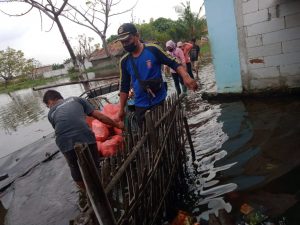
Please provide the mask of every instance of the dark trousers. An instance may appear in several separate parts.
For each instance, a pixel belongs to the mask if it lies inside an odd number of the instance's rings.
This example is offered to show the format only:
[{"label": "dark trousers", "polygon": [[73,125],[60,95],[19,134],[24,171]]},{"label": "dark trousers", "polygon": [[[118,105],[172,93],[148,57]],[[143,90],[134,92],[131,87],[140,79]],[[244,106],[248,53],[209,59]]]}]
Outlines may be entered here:
[{"label": "dark trousers", "polygon": [[182,94],[181,93],[181,89],[180,84],[184,85],[184,83],[182,78],[179,74],[175,73],[172,73],[172,77],[174,81],[175,87],[178,95]]},{"label": "dark trousers", "polygon": [[190,63],[186,63],[187,69],[187,71],[190,76],[190,77],[194,79],[194,76],[192,70],[192,64]]},{"label": "dark trousers", "polygon": [[143,122],[145,118],[145,114],[147,110],[150,110],[163,105],[164,104],[164,100],[162,101],[158,104],[150,107],[139,107],[135,106],[135,114],[139,127],[141,127]]},{"label": "dark trousers", "polygon": [[[77,156],[74,149],[71,150],[64,153],[63,153],[70,168],[71,174],[72,177],[75,182],[79,182],[83,181],[80,171],[77,161]],[[100,166],[100,159],[96,143],[92,144],[89,144],[88,146],[93,159],[96,166],[98,169]]]}]

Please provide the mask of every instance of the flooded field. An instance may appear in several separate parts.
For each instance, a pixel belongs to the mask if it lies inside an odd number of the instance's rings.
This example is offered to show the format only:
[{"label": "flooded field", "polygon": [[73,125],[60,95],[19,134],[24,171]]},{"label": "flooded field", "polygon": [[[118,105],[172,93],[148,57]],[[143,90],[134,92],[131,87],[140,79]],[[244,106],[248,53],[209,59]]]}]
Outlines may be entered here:
[{"label": "flooded field", "polygon": [[[230,221],[218,223],[222,225],[243,224],[255,211],[256,221],[251,224],[263,224],[263,221],[283,225],[300,225],[299,210],[300,180],[299,176],[300,168],[300,125],[298,121],[300,114],[300,103],[298,97],[245,99],[222,101],[223,102],[202,100],[202,92],[212,92],[216,90],[213,74],[213,67],[211,63],[201,68],[200,79],[203,88],[195,93],[189,93],[187,98],[184,102],[194,143],[196,158],[193,160],[187,146],[186,186],[181,187],[181,200],[175,203],[178,208],[186,211],[196,218],[202,224],[214,224],[208,218],[214,218],[213,213],[219,214],[218,209],[224,208]],[[62,155],[58,151],[52,134],[39,134],[45,137],[13,153],[0,159],[0,176],[7,174],[0,182],[0,224],[10,225],[67,224],[69,220],[75,217],[79,212],[76,205],[77,195],[75,186],[70,177],[69,170]],[[40,116],[46,124],[45,108],[40,108],[37,112],[44,111]],[[69,94],[79,95],[78,92],[70,90]],[[50,160],[44,160],[51,155]],[[173,82],[169,81],[170,87]]]},{"label": "flooded field", "polygon": [[[0,151],[0,158],[40,139],[48,134],[53,132],[53,128],[48,121],[47,116],[48,110],[42,102],[43,94],[46,90],[34,91],[29,88],[7,94],[0,94],[0,144],[1,142]],[[84,90],[83,86],[79,84],[74,85],[55,87],[54,89],[62,93],[63,97],[78,96],[85,91]],[[100,85],[108,84],[104,81],[102,82],[92,82],[92,87]],[[61,82],[67,82],[68,78],[59,80]]]}]

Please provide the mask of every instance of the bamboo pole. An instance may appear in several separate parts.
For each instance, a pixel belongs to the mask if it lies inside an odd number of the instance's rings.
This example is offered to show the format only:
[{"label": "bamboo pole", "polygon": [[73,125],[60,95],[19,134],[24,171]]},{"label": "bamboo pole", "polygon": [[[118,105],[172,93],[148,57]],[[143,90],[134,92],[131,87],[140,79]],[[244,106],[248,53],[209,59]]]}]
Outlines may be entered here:
[{"label": "bamboo pole", "polygon": [[108,80],[119,78],[119,76],[109,76],[111,77],[99,78],[92,79],[80,81],[75,81],[59,83],[60,84],[47,85],[35,87],[32,88],[34,92],[35,91],[54,87],[69,85],[78,84],[82,84],[92,82]]},{"label": "bamboo pole", "polygon": [[[116,224],[120,225],[125,224],[135,225],[146,224],[153,224],[157,218],[161,215],[167,204],[167,196],[173,184],[175,176],[180,170],[182,166],[182,154],[184,147],[185,140],[184,136],[190,136],[187,121],[180,103],[182,96],[178,97],[174,95],[170,98],[166,100],[164,104],[152,111],[145,114],[146,120],[143,128],[139,130],[137,134],[133,136],[128,135],[125,139],[127,144],[123,152],[118,152],[116,156],[113,156],[102,161],[101,173],[107,178],[107,182],[101,183],[99,176],[89,163],[88,156],[83,152],[89,152],[84,149],[78,159],[84,162],[79,163],[80,167],[95,214],[100,224]],[[112,223],[104,223],[101,212],[101,206],[106,208],[112,217]]]},{"label": "bamboo pole", "polygon": [[109,202],[103,188],[100,177],[90,152],[87,144],[82,144],[76,143],[74,148],[78,159],[78,163],[85,185],[88,196],[95,214],[98,221],[100,225],[117,225]]},{"label": "bamboo pole", "polygon": [[188,141],[190,146],[192,156],[192,160],[195,161],[196,159],[195,152],[191,136],[187,120],[187,119],[184,115],[183,119],[186,132]]}]

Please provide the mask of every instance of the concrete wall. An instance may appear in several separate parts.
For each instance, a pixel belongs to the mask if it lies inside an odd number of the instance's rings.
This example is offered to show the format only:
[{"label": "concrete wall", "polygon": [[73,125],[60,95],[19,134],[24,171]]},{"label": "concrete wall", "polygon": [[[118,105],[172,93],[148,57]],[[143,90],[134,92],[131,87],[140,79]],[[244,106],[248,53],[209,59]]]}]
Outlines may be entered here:
[{"label": "concrete wall", "polygon": [[[115,67],[111,59],[109,58],[105,58],[103,59],[93,60],[92,63],[93,67],[95,70],[95,76],[98,77],[105,77],[114,75],[119,74],[119,69]],[[115,56],[117,61],[118,63],[119,61],[121,56]]]},{"label": "concrete wall", "polygon": [[205,8],[208,26],[209,37],[211,45],[214,66],[215,68],[216,80],[218,92],[242,92],[242,84],[240,70],[241,72],[238,44],[238,39],[236,23],[235,12],[234,0],[210,0],[205,2]]},{"label": "concrete wall", "polygon": [[300,1],[294,0],[235,0],[236,21],[238,30],[240,58],[241,72],[243,87],[244,91],[254,92],[258,91],[283,89],[300,87]]},{"label": "concrete wall", "polygon": [[[66,75],[68,74],[68,70],[73,67],[73,63],[72,62],[68,62],[70,63],[64,64],[64,68],[60,69],[54,70],[43,72],[43,76],[46,78],[48,78],[58,76]],[[85,60],[85,68],[87,69],[91,67],[92,67],[92,63],[87,60]],[[91,79],[95,77],[95,74],[93,72],[89,72],[91,73],[88,73],[88,78]],[[81,69],[84,69],[82,65],[80,64]]]},{"label": "concrete wall", "polygon": [[64,75],[68,74],[68,69],[66,68],[62,68],[64,69],[60,69],[44,72],[43,75],[46,79],[47,78],[58,76]]}]

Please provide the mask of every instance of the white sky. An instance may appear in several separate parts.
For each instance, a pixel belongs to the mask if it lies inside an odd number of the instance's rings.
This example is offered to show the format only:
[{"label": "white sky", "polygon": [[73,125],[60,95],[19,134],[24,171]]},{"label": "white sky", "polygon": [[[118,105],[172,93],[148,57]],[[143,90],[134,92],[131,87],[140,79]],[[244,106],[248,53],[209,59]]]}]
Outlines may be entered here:
[{"label": "white sky", "polygon": [[[68,51],[64,44],[60,34],[55,23],[50,33],[46,31],[51,27],[51,21],[45,16],[43,16],[43,30],[41,30],[41,24],[39,15],[37,10],[32,10],[29,14],[19,17],[10,17],[1,13],[0,14],[0,49],[3,50],[9,47],[13,48],[17,50],[22,50],[25,54],[25,58],[34,58],[41,62],[44,65],[56,63],[62,63],[64,59],[70,58]],[[173,19],[177,19],[178,15],[175,11],[175,6],[179,6],[181,2],[186,3],[186,1],[178,0],[139,0],[137,5],[133,11],[133,16],[136,22],[149,22],[150,18],[155,18],[163,17]],[[70,22],[61,17],[61,21],[68,37],[73,41],[72,46],[76,46],[75,38],[79,35],[84,33],[86,36],[95,38],[95,43],[100,43],[100,38],[94,32]],[[112,17],[110,21],[110,26],[107,32],[107,37],[113,34],[116,34],[118,28],[122,23],[131,21],[131,12],[114,17]],[[25,11],[29,8],[26,4],[18,3],[0,3],[0,9],[11,12],[17,8],[18,12]],[[112,9],[112,13],[113,13],[127,9],[135,3],[135,0],[122,0],[119,5]],[[190,0],[192,11],[193,12],[197,13],[204,0]],[[204,10],[203,8],[201,14],[203,14]]]}]

